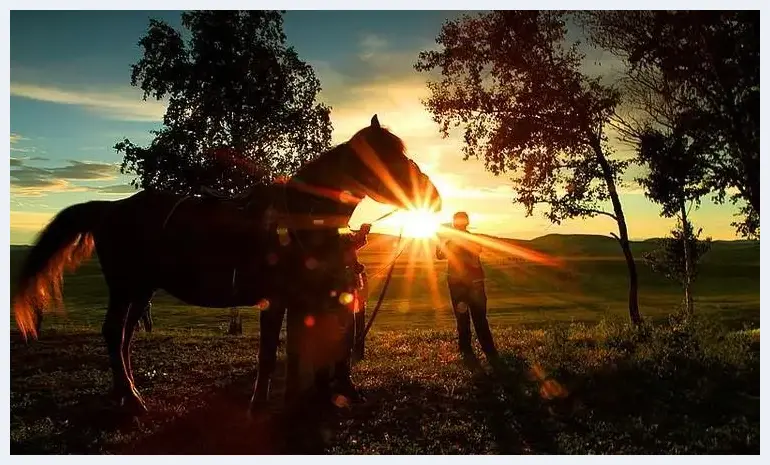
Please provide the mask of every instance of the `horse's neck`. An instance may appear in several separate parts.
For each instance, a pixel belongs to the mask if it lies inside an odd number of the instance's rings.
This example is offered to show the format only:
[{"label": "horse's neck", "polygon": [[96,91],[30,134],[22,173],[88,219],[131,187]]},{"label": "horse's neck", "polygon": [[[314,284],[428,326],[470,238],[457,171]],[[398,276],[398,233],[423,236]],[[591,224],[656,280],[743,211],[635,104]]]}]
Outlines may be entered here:
[{"label": "horse's neck", "polygon": [[315,216],[324,216],[335,217],[346,224],[362,199],[352,194],[356,189],[355,173],[346,173],[344,169],[355,165],[344,162],[344,157],[350,157],[350,147],[346,144],[341,144],[303,167],[287,184],[287,191],[291,194],[284,196],[288,203],[288,210],[295,213],[300,212]]},{"label": "horse's neck", "polygon": [[325,186],[313,186],[303,183],[304,184],[291,185],[287,186],[284,197],[285,201],[284,209],[287,213],[298,214],[305,214],[314,217],[323,217],[334,218],[338,221],[347,224],[359,202],[343,201],[336,189]]},{"label": "horse's neck", "polygon": [[361,173],[355,171],[361,169],[362,164],[357,162],[357,156],[349,143],[343,143],[322,154],[314,160],[306,164],[292,177],[292,181],[309,186],[317,187],[322,189],[353,193],[359,190]]}]

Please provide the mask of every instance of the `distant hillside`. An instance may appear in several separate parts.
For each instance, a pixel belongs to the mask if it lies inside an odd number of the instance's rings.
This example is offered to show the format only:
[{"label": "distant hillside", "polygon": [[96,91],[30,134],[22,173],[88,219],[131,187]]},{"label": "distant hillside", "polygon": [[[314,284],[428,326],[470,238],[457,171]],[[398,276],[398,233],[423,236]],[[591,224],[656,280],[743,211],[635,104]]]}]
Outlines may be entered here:
[{"label": "distant hillside", "polygon": [[[549,234],[529,240],[503,238],[482,234],[477,234],[485,239],[510,244],[555,256],[566,257],[609,257],[622,258],[622,252],[616,240],[610,236],[574,234]],[[725,260],[735,262],[759,263],[760,257],[760,248],[759,241],[736,240],[732,241],[713,241],[711,252],[704,257],[704,262],[717,262]],[[398,236],[378,233],[371,233],[364,253],[391,253],[398,245]],[[632,250],[636,258],[641,259],[643,253],[654,250],[656,239],[647,239],[642,241],[632,241]],[[23,245],[10,245],[13,262],[31,246]],[[430,239],[428,246],[432,249],[437,243],[437,239]],[[411,239],[403,237],[402,244]]]},{"label": "distant hillside", "polygon": [[[564,234],[549,234],[529,240],[496,237],[490,235],[476,234],[486,239],[511,244],[555,256],[568,257],[611,257],[622,258],[622,252],[616,240],[610,236],[576,234],[572,235]],[[704,258],[704,262],[725,260],[758,263],[760,256],[759,241],[740,240],[730,241],[713,241],[710,253]],[[369,238],[369,244],[366,249],[367,253],[381,253],[390,252],[397,244],[397,236],[372,233]],[[637,258],[641,258],[642,254],[653,250],[657,239],[652,238],[641,241],[631,241],[632,250]],[[430,241],[429,247],[436,246],[436,239]]]}]

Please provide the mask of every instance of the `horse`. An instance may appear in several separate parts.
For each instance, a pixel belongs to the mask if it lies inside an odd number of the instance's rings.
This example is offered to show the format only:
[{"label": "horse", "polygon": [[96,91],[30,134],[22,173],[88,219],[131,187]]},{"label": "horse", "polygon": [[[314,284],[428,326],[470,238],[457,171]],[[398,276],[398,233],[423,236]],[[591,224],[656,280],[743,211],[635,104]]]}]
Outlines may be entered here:
[{"label": "horse", "polygon": [[368,125],[346,141],[323,153],[300,168],[292,178],[275,186],[256,186],[247,198],[225,201],[144,189],[129,197],[114,201],[91,201],[66,207],[43,229],[22,266],[15,287],[13,306],[16,323],[25,339],[37,337],[44,312],[52,305],[61,307],[63,270],[73,270],[96,250],[110,298],[102,328],[113,378],[112,394],[120,407],[138,415],[148,410],[134,382],[131,364],[131,342],[136,328],[155,292],[160,289],[188,304],[212,309],[239,306],[269,307],[271,300],[287,308],[287,396],[298,389],[300,340],[305,319],[313,313],[312,309],[330,298],[329,286],[334,286],[340,252],[323,244],[326,237],[337,237],[359,203],[366,197],[404,209],[423,205],[440,210],[441,197],[431,181],[407,155],[403,141],[380,124],[375,114]]}]

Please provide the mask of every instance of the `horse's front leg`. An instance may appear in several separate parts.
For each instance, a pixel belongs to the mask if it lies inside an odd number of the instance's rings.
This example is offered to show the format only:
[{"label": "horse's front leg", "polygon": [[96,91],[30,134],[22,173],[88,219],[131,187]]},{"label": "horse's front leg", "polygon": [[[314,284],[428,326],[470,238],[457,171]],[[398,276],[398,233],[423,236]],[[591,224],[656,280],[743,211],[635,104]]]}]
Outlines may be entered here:
[{"label": "horse's front leg", "polygon": [[277,353],[281,329],[286,311],[285,305],[276,302],[267,309],[263,310],[260,314],[260,335],[258,361],[258,372],[250,405],[250,410],[254,411],[267,402],[269,398],[272,376],[275,372],[277,357]]}]

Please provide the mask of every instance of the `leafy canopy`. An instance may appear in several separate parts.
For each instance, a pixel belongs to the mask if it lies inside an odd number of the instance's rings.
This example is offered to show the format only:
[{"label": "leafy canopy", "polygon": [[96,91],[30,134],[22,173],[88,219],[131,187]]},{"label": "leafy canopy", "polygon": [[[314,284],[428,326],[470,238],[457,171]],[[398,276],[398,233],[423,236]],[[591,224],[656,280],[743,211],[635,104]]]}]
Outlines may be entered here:
[{"label": "leafy canopy", "polygon": [[140,147],[125,139],[115,145],[116,150],[124,155],[122,171],[136,174],[135,187],[159,189],[182,193],[194,192],[204,186],[233,194],[255,183],[265,183],[276,177],[290,175],[304,163],[327,148],[331,141],[330,108],[315,101],[322,88],[311,67],[300,59],[294,49],[286,45],[281,12],[270,11],[196,11],[182,13],[182,24],[189,34],[189,39],[163,21],[151,20],[147,32],[138,43],[143,49],[142,58],[132,66],[131,84],[144,90],[144,98],[169,99],[161,130],[153,131],[154,139],[148,147]]},{"label": "leafy canopy", "polygon": [[464,127],[464,156],[484,159],[487,170],[495,174],[510,173],[517,201],[523,205],[530,216],[538,203],[549,206],[546,216],[553,222],[576,216],[592,216],[601,212],[598,206],[609,198],[606,176],[615,180],[628,163],[616,160],[606,160],[606,167],[598,161],[597,152],[609,153],[603,129],[619,100],[617,92],[580,72],[583,56],[577,44],[567,45],[566,38],[565,12],[494,11],[446,23],[437,39],[442,49],[420,53],[416,69],[423,72],[440,71],[440,79],[428,83],[431,94],[425,103],[446,138],[455,127]]}]

